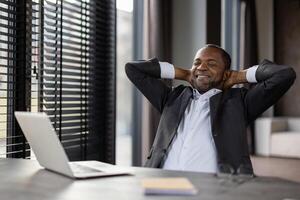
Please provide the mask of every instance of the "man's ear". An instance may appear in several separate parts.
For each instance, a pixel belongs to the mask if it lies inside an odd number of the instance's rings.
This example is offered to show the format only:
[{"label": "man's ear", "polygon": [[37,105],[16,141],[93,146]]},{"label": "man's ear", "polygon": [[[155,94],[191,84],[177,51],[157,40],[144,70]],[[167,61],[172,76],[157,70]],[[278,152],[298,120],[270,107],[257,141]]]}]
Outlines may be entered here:
[{"label": "man's ear", "polygon": [[225,70],[223,74],[223,81],[227,80],[228,76],[230,75],[230,71],[226,69]]}]

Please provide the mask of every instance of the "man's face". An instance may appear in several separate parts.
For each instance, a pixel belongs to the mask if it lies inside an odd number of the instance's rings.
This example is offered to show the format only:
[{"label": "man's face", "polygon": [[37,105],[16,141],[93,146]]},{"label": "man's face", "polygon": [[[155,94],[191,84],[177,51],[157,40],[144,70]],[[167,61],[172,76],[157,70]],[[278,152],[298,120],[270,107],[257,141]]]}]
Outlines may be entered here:
[{"label": "man's face", "polygon": [[191,82],[192,86],[196,89],[201,93],[203,93],[213,88],[221,88],[221,84],[223,79],[223,75],[225,71],[225,64],[221,54],[220,50],[217,49],[212,47],[204,47],[197,52],[195,56],[192,68],[192,78]]}]

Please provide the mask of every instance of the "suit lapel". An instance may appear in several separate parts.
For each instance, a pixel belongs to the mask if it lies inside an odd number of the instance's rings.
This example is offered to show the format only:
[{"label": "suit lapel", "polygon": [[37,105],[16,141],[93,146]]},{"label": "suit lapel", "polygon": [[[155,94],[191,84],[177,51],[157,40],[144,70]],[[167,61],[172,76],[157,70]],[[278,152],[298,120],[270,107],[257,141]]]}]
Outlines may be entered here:
[{"label": "suit lapel", "polygon": [[172,139],[175,134],[183,116],[187,106],[192,96],[191,88],[190,87],[186,87],[182,93],[182,97],[181,95],[179,102],[178,100],[179,105],[174,105],[172,113],[176,113],[174,114],[176,115],[172,116],[172,120],[170,122],[170,127],[172,127],[172,128],[168,130],[169,139],[168,140],[168,144],[166,145],[170,145]]},{"label": "suit lapel", "polygon": [[178,117],[179,117],[178,121],[180,122],[183,115],[190,100],[192,96],[191,88],[187,87],[183,93],[183,94],[179,110],[179,114]]},{"label": "suit lapel", "polygon": [[221,93],[223,92],[219,93],[215,95],[210,98],[210,110],[211,126],[213,135],[216,135],[217,134],[216,129],[216,118],[218,117],[217,115],[221,105],[223,93]]}]

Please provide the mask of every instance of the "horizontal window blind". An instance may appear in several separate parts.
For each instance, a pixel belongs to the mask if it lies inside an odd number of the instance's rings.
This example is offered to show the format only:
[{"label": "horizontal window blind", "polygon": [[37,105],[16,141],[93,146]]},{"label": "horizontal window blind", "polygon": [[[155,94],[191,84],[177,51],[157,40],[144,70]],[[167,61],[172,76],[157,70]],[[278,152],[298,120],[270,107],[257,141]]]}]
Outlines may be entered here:
[{"label": "horizontal window blind", "polygon": [[10,0],[6,1],[0,0],[0,71],[1,75],[0,84],[0,109],[1,147],[0,152],[2,157],[18,157],[29,158],[33,155],[13,115],[14,111],[39,111],[47,113],[50,118],[56,132],[68,155],[71,160],[77,160],[94,159],[114,163],[115,145],[115,1],[107,0],[19,0]]},{"label": "horizontal window blind", "polygon": [[[91,26],[93,30],[91,34],[93,41],[91,47],[94,53],[94,57],[91,61],[93,68],[91,77],[91,91],[92,95],[90,104],[91,108],[91,121],[90,125],[92,138],[88,140],[93,148],[88,149],[89,159],[99,158],[101,160],[112,163],[115,163],[115,139],[116,93],[116,43],[116,7],[115,0],[106,0],[102,1],[94,1],[91,10],[93,14]],[[101,137],[97,137],[100,133]]]},{"label": "horizontal window blind", "polygon": [[90,60],[92,56],[90,46],[90,2],[88,1],[44,1],[43,26],[43,61],[40,70],[41,87],[39,100],[41,110],[47,113],[53,123],[53,125],[67,153],[72,159],[79,160],[86,159],[87,139],[87,134],[89,133],[88,120],[89,116],[88,99],[90,96],[90,83],[89,76],[91,67]]},{"label": "horizontal window blind", "polygon": [[12,154],[12,152],[8,152],[6,148],[12,148],[12,146],[18,144],[7,144],[7,140],[17,139],[21,136],[14,136],[9,133],[13,132],[13,115],[15,95],[15,90],[16,68],[16,17],[17,13],[16,9],[17,5],[16,2],[12,2],[2,1],[0,4],[0,43],[0,81],[0,151],[1,157],[6,157],[7,154]]},{"label": "horizontal window blind", "polygon": [[[33,8],[32,6],[38,4],[34,4],[30,1],[27,2],[22,0],[1,0],[0,3],[0,73],[0,142],[0,157],[25,157],[30,155],[30,148],[16,122],[14,115],[14,111],[19,110],[26,110],[28,105],[30,104],[30,96],[26,99],[25,91],[29,89],[30,85],[30,81],[31,49],[32,42],[34,41],[31,23]],[[29,23],[25,20],[29,19]]]},{"label": "horizontal window blind", "polygon": [[[115,55],[115,41],[114,37],[115,33],[115,15],[114,17],[115,3],[112,1],[97,1],[85,0],[79,1],[63,0],[45,0],[43,3],[43,18],[41,63],[39,73],[40,86],[39,101],[40,111],[46,112],[50,118],[57,133],[68,155],[71,160],[83,160],[90,158],[101,160],[109,162],[114,162],[114,141],[107,141],[114,137],[114,129],[107,129],[106,119],[114,128],[115,105],[114,101],[115,85],[114,75],[115,67],[114,63]],[[101,103],[103,106],[96,106]],[[107,154],[108,149],[111,153]],[[94,98],[98,96],[101,98]]]}]

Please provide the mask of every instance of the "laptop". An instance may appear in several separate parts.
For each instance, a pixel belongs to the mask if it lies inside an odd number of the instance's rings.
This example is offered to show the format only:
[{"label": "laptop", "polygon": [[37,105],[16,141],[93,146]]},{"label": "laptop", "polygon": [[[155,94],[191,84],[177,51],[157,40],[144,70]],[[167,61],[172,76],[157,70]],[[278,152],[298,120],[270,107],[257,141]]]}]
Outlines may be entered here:
[{"label": "laptop", "polygon": [[130,175],[131,173],[117,166],[97,161],[86,161],[70,162],[64,150],[62,145],[59,140],[48,116],[44,113],[22,112],[15,112],[15,116],[22,130],[34,153],[40,165],[46,169],[72,178],[80,179],[96,177],[102,177],[122,175]]}]

